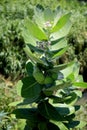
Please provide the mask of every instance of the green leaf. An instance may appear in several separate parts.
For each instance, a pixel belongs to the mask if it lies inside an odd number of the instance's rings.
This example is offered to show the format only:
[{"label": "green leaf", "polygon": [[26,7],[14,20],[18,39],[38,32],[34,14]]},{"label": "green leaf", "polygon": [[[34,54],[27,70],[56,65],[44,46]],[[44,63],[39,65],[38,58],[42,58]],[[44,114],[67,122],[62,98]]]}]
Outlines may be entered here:
[{"label": "green leaf", "polygon": [[58,126],[54,124],[50,122],[50,123],[47,124],[47,130],[61,130],[57,127]]},{"label": "green leaf", "polygon": [[73,69],[73,71],[75,78],[78,78],[79,74],[80,65],[78,61],[77,60],[74,64]]},{"label": "green leaf", "polygon": [[84,82],[83,77],[82,75],[78,75],[76,78],[76,81],[80,82]]},{"label": "green leaf", "polygon": [[16,118],[21,119],[27,119],[32,121],[33,122],[38,122],[37,117],[36,109],[34,108],[35,109],[31,108],[18,108],[20,109],[16,109],[11,113],[16,115]]},{"label": "green leaf", "polygon": [[79,125],[80,121],[72,121],[67,124],[66,125],[69,129],[72,128],[74,128]]},{"label": "green leaf", "polygon": [[41,115],[48,119],[51,119],[59,121],[63,120],[63,116],[62,118],[59,113],[58,114],[58,110],[57,112],[56,109],[46,101],[44,101],[40,103],[39,102],[38,109]]},{"label": "green leaf", "polygon": [[24,49],[26,54],[29,56],[32,61],[36,63],[45,64],[45,62],[44,62],[35,56],[31,51],[27,45]]},{"label": "green leaf", "polygon": [[16,106],[22,102],[22,100],[20,101],[16,101],[9,104],[9,106]]},{"label": "green leaf", "polygon": [[[77,75],[78,77],[78,67],[76,71],[76,63],[74,62],[72,62],[72,64],[64,69],[60,71],[63,73],[63,74],[65,78],[69,78],[70,74],[72,77],[72,73],[76,79]],[[77,73],[76,74],[76,72],[77,72]],[[72,80],[73,80],[73,79],[72,78]]]},{"label": "green leaf", "polygon": [[37,5],[35,9],[34,10],[34,14],[33,19],[34,17],[35,22],[39,27],[44,28],[45,19],[44,18],[44,11],[43,7],[40,6],[42,5]]},{"label": "green leaf", "polygon": [[32,130],[37,126],[37,122],[35,122],[32,120],[26,120],[26,122],[25,129],[23,130]]},{"label": "green leaf", "polygon": [[51,101],[53,104],[60,103],[64,102],[64,99],[61,97],[52,95],[49,97]]},{"label": "green leaf", "polygon": [[47,96],[51,96],[53,93],[54,92],[46,89],[42,91],[44,92],[43,93]]},{"label": "green leaf", "polygon": [[59,71],[64,69],[74,64],[74,61],[71,62],[63,64],[60,64],[55,66],[51,69],[50,69],[47,71],[54,72],[59,72]]},{"label": "green leaf", "polygon": [[63,14],[63,11],[59,5],[54,11],[54,17],[53,28],[55,26],[60,18]]},{"label": "green leaf", "polygon": [[64,48],[63,48],[59,51],[55,53],[52,57],[52,59],[58,58],[64,54],[68,48],[68,46]]},{"label": "green leaf", "polygon": [[39,48],[39,47],[36,46],[36,47],[30,44],[28,44],[28,48],[29,47],[31,51],[36,52],[42,54],[44,53],[44,50]]},{"label": "green leaf", "polygon": [[71,82],[75,80],[75,77],[73,71],[72,73],[68,75],[66,79],[71,81]]},{"label": "green leaf", "polygon": [[67,99],[67,96],[65,99],[65,103],[70,105],[74,105],[76,102],[78,98],[77,94],[74,92],[73,92],[69,94]]},{"label": "green leaf", "polygon": [[40,122],[38,125],[39,130],[48,130],[47,127],[47,126],[46,122]]},{"label": "green leaf", "polygon": [[26,105],[28,105],[39,100],[37,99],[39,98],[35,97],[33,98],[27,98],[17,104],[17,106]]},{"label": "green leaf", "polygon": [[68,125],[67,123],[68,128],[78,128],[82,129],[87,123],[84,121],[72,121],[71,123],[70,121]]},{"label": "green leaf", "polygon": [[39,28],[38,25],[37,25],[29,19],[26,19],[24,25],[25,23],[25,26],[29,31],[31,35],[40,40],[47,40],[48,39],[44,31]]},{"label": "green leaf", "polygon": [[56,40],[64,37],[69,33],[71,26],[71,22],[69,20],[66,25],[65,23],[65,26],[64,26],[59,30],[57,32],[51,33],[50,37],[54,39],[52,40]]},{"label": "green leaf", "polygon": [[87,83],[85,82],[75,82],[72,84],[76,87],[85,88],[87,88]]},{"label": "green leaf", "polygon": [[81,129],[85,126],[87,125],[87,122],[83,121],[80,121],[79,125],[77,126],[76,127],[76,128],[80,128]]},{"label": "green leaf", "polygon": [[56,32],[66,25],[70,18],[71,14],[69,13],[67,14],[66,14],[59,19],[55,26],[54,25],[51,31],[52,32]]},{"label": "green leaf", "polygon": [[72,84],[69,82],[61,82],[57,81],[59,82],[56,81],[56,85],[53,86],[49,88],[44,90],[45,91],[49,91],[47,92],[52,91],[53,92],[54,91],[58,91],[56,90],[62,89],[68,87],[70,87]]},{"label": "green leaf", "polygon": [[[75,113],[74,113],[70,115],[68,115],[64,118],[68,121],[74,121],[73,120],[75,117]],[[68,122],[68,123],[69,123],[70,122]]]},{"label": "green leaf", "polygon": [[32,76],[33,72],[33,66],[32,62],[27,62],[26,65],[26,69],[29,76]]},{"label": "green leaf", "polygon": [[62,38],[54,40],[51,40],[51,45],[54,45],[65,39],[65,37],[62,37]]},{"label": "green leaf", "polygon": [[57,50],[63,48],[65,48],[67,45],[67,40],[66,39],[62,39],[55,44],[51,45],[51,50],[54,51],[52,50]]},{"label": "green leaf", "polygon": [[82,94],[81,90],[77,89],[78,90],[74,90],[74,91],[79,98],[83,97],[82,96]]},{"label": "green leaf", "polygon": [[35,46],[36,46],[36,42],[39,40],[37,39],[33,36],[31,34],[27,28],[23,28],[22,33],[22,35],[24,39],[25,43],[34,45]]},{"label": "green leaf", "polygon": [[32,77],[25,77],[22,81],[23,84],[22,87],[21,93],[22,97],[26,98],[30,98],[32,100],[34,98],[38,98],[42,88],[41,89],[42,86],[38,84],[34,78]]},{"label": "green leaf", "polygon": [[75,108],[72,106],[67,105],[63,104],[59,104],[61,105],[58,107],[56,107],[56,110],[61,114],[59,115],[66,116],[73,114],[75,112]]},{"label": "green leaf", "polygon": [[59,129],[62,130],[68,130],[68,129],[63,123],[58,121],[50,120],[50,122],[56,125],[56,127],[57,125]]}]

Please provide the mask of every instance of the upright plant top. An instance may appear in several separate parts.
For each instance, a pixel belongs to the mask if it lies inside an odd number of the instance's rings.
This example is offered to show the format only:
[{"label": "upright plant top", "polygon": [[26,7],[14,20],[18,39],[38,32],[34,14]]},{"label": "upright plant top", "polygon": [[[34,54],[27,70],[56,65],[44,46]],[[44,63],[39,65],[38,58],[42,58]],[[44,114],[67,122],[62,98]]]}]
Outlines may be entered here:
[{"label": "upright plant top", "polygon": [[[25,51],[29,58],[28,62],[26,64],[26,68],[28,75],[24,78],[18,82],[17,87],[18,93],[23,97],[23,101],[18,104],[18,109],[14,110],[13,113],[17,115],[15,116],[20,119],[26,119],[26,124],[24,130],[70,130],[74,128],[82,128],[86,123],[84,122],[75,120],[75,113],[80,107],[76,105],[74,105],[78,98],[81,97],[81,93],[77,88],[76,86],[82,87],[86,88],[87,84],[82,82],[82,79],[80,75],[79,77],[79,66],[78,62],[73,61],[69,63],[63,64],[59,64],[58,61],[61,56],[65,53],[68,48],[66,37],[69,31],[71,26],[70,17],[70,13],[64,14],[62,12],[60,8],[54,9],[56,10],[52,10],[49,8],[45,8],[45,10],[42,6],[38,5],[35,9],[33,19],[31,20],[28,18],[24,20],[24,25],[22,33],[23,36],[26,44]],[[23,105],[22,109],[20,106]]]}]

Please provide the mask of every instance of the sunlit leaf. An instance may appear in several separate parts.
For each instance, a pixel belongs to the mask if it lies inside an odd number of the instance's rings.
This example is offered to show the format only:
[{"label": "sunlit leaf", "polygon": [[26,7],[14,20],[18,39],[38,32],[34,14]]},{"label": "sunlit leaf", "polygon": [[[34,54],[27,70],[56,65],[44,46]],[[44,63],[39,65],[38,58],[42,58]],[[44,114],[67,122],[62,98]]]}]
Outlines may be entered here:
[{"label": "sunlit leaf", "polygon": [[65,23],[65,27],[64,25],[59,31],[52,33],[51,33],[50,37],[54,40],[56,40],[66,36],[69,32],[71,27],[71,22],[69,20],[66,25]]},{"label": "sunlit leaf", "polygon": [[59,5],[54,11],[54,17],[53,28],[55,26],[60,18],[63,14],[63,11]]},{"label": "sunlit leaf", "polygon": [[68,48],[69,47],[66,47],[57,52],[53,55],[52,59],[58,58],[58,57],[63,55],[66,51]]},{"label": "sunlit leaf", "polygon": [[34,45],[35,46],[36,46],[36,42],[39,40],[37,39],[33,36],[31,34],[27,28],[23,28],[22,33],[22,35],[24,39],[25,43]]},{"label": "sunlit leaf", "polygon": [[42,5],[37,5],[35,9],[34,10],[34,14],[33,18],[38,26],[41,28],[44,28],[45,21],[44,16],[44,11],[43,7],[40,6]]},{"label": "sunlit leaf", "polygon": [[59,72],[59,71],[64,69],[68,67],[73,65],[74,63],[74,61],[71,62],[62,64],[60,64],[55,66],[51,69],[47,70],[49,71],[54,72]]},{"label": "sunlit leaf", "polygon": [[38,25],[37,25],[29,19],[26,19],[24,25],[25,23],[25,26],[29,31],[31,35],[40,40],[47,40],[48,39],[44,31],[39,28]]},{"label": "sunlit leaf", "polygon": [[57,32],[58,31],[67,24],[70,18],[71,14],[69,13],[67,14],[66,14],[59,19],[57,23],[52,29],[51,31],[53,32]]},{"label": "sunlit leaf", "polygon": [[76,87],[85,88],[87,88],[87,83],[85,82],[75,82],[72,84]]},{"label": "sunlit leaf", "polygon": [[17,106],[20,102],[21,104],[22,100],[20,101],[16,101],[9,104],[9,106]]},{"label": "sunlit leaf", "polygon": [[57,50],[63,48],[65,48],[67,45],[67,40],[65,39],[63,39],[61,40],[55,44],[51,45],[51,50]]}]

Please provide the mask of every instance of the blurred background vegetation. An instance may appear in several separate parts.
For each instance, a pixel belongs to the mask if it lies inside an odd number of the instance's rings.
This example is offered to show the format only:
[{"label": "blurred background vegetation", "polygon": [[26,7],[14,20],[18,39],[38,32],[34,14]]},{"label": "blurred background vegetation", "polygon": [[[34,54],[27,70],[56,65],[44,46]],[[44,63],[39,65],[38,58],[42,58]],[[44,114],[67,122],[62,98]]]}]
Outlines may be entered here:
[{"label": "blurred background vegetation", "polygon": [[[0,94],[0,126],[1,130],[23,130],[23,126],[22,128],[19,121],[17,126],[16,123],[18,121],[13,118],[15,117],[11,117],[5,113],[9,113],[13,108],[8,106],[8,104],[12,102],[17,100],[18,97],[16,93],[15,87],[13,87],[15,83],[19,79],[26,75],[25,66],[25,64],[28,58],[27,57],[23,49],[25,45],[23,38],[21,34],[23,20],[27,17],[28,17],[32,18],[33,12],[35,5],[40,4],[45,7],[49,6],[50,8],[54,9],[58,6],[59,6],[66,12],[70,12],[72,13],[71,17],[72,27],[70,31],[67,39],[68,39],[69,48],[65,55],[59,60],[61,64],[62,63],[67,62],[72,60],[76,57],[80,63],[80,72],[83,76],[84,81],[87,82],[87,1],[85,0],[34,0],[2,0],[4,1],[0,1]],[[87,105],[84,105],[84,109],[83,107],[82,110],[86,114],[81,113],[81,117],[80,118],[87,120],[87,115],[85,111],[87,110]]]}]

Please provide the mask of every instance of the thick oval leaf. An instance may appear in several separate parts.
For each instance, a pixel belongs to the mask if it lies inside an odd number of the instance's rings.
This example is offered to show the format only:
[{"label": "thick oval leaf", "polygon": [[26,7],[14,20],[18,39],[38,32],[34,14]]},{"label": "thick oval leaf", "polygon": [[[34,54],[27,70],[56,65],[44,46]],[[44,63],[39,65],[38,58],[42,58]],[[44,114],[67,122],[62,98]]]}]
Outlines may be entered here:
[{"label": "thick oval leaf", "polygon": [[48,119],[52,119],[55,120],[60,121],[64,120],[62,116],[57,112],[59,111],[56,111],[56,109],[46,101],[41,102],[38,106],[38,109],[41,115]]},{"label": "thick oval leaf", "polygon": [[41,85],[38,84],[35,79],[31,76],[32,77],[25,77],[22,81],[23,84],[22,87],[21,93],[22,97],[27,98],[33,99],[34,98],[38,98],[42,88],[41,89]]},{"label": "thick oval leaf", "polygon": [[65,103],[70,105],[74,105],[78,99],[78,97],[76,93],[74,92],[73,92],[69,94],[67,99],[67,97],[65,97]]},{"label": "thick oval leaf", "polygon": [[83,129],[83,127],[87,125],[87,122],[83,121],[80,121],[79,125],[75,127],[78,128]]},{"label": "thick oval leaf", "polygon": [[22,100],[20,101],[16,101],[9,104],[9,106],[16,106],[22,102]]},{"label": "thick oval leaf", "polygon": [[54,66],[53,68],[48,70],[48,71],[52,72],[56,72],[57,73],[62,70],[65,69],[65,68],[70,66],[74,64],[74,61],[67,63]]},{"label": "thick oval leaf", "polygon": [[56,91],[60,89],[64,89],[64,88],[72,86],[73,85],[69,82],[64,83],[66,82],[61,82],[57,81],[59,82],[56,81],[56,85],[53,86],[49,88],[44,90],[44,93],[50,93]]},{"label": "thick oval leaf", "polygon": [[78,128],[82,129],[87,123],[83,121],[71,121],[73,122],[69,122],[67,125],[67,126],[69,129],[72,128],[77,128],[78,130]]},{"label": "thick oval leaf", "polygon": [[[69,66],[66,68],[60,71],[63,73],[63,74],[65,78],[69,78],[69,76],[73,74],[74,78],[77,78],[78,76],[78,71],[79,73],[78,69],[79,71],[79,67],[77,63],[76,62],[72,62],[74,63],[70,65],[72,66]],[[73,78],[72,79],[73,81]]]},{"label": "thick oval leaf", "polygon": [[65,26],[64,26],[59,30],[57,32],[51,33],[50,38],[51,36],[52,40],[56,40],[64,37],[69,33],[71,26],[71,22],[69,20],[66,25],[65,23]]},{"label": "thick oval leaf", "polygon": [[53,28],[55,26],[60,18],[63,14],[63,11],[59,5],[54,11],[54,17]]},{"label": "thick oval leaf", "polygon": [[22,101],[18,104],[17,105],[17,106],[28,105],[30,104],[38,101],[38,98],[36,97],[32,98],[27,98]]},{"label": "thick oval leaf", "polygon": [[69,13],[67,14],[66,14],[60,18],[55,26],[54,25],[51,31],[52,32],[56,32],[66,25],[70,18],[71,14]]},{"label": "thick oval leaf", "polygon": [[62,122],[50,120],[50,122],[56,125],[56,127],[57,125],[59,129],[62,130],[68,130],[68,129]]},{"label": "thick oval leaf", "polygon": [[52,57],[52,59],[54,59],[58,58],[64,54],[68,48],[68,46],[64,48],[63,48],[59,51],[55,53]]},{"label": "thick oval leaf", "polygon": [[55,44],[51,45],[51,50],[54,51],[52,50],[57,50],[63,48],[65,48],[67,45],[67,40],[66,39],[62,39]]},{"label": "thick oval leaf", "polygon": [[20,109],[16,109],[11,113],[14,114],[15,114],[18,119],[27,119],[32,121],[33,122],[37,122],[38,120],[37,121],[37,116],[36,109],[30,108],[18,108]]},{"label": "thick oval leaf", "polygon": [[42,8],[40,4],[38,7],[37,5],[35,9],[34,10],[34,14],[33,18],[38,26],[42,28],[44,28],[45,19],[44,18],[44,11],[43,6]]},{"label": "thick oval leaf", "polygon": [[33,72],[33,64],[31,62],[27,62],[26,65],[26,69],[29,76],[32,76]]},{"label": "thick oval leaf", "polygon": [[47,130],[60,130],[57,125],[54,124],[50,122],[50,123],[47,124]]},{"label": "thick oval leaf", "polygon": [[75,82],[72,84],[76,87],[85,88],[87,88],[87,83],[85,82]]},{"label": "thick oval leaf", "polygon": [[30,44],[28,44],[28,48],[29,47],[31,51],[36,52],[41,54],[45,53],[43,52],[45,51],[37,46],[36,47]]},{"label": "thick oval leaf", "polygon": [[75,110],[76,109],[72,106],[71,106],[64,104],[59,104],[58,106],[60,107],[56,107],[56,109],[60,114],[60,115],[64,116],[68,116],[69,115],[74,114]]},{"label": "thick oval leaf", "polygon": [[44,31],[39,28],[38,25],[37,25],[29,19],[26,19],[24,25],[25,23],[25,26],[29,31],[31,35],[40,40],[47,40],[48,39]]},{"label": "thick oval leaf", "polygon": [[29,43],[35,46],[36,46],[36,42],[39,40],[37,39],[33,36],[31,34],[27,28],[23,28],[22,31],[22,35],[24,39],[25,43],[29,44],[27,43]]},{"label": "thick oval leaf", "polygon": [[35,56],[31,51],[27,45],[24,49],[25,51],[25,52],[33,62],[43,64],[48,65],[44,63],[46,62],[44,62]]}]

